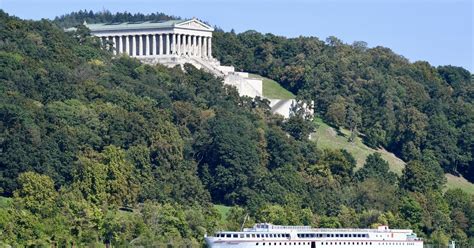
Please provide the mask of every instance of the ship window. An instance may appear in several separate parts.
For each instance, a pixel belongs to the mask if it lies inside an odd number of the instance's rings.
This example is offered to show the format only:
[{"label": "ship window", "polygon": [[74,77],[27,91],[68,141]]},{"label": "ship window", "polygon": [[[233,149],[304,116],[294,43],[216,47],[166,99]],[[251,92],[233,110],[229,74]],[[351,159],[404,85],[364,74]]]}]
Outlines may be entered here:
[{"label": "ship window", "polygon": [[259,244],[257,241],[256,245],[258,246]]},{"label": "ship window", "polygon": [[250,234],[246,234],[246,238],[250,238]]},{"label": "ship window", "polygon": [[237,238],[238,236],[238,234],[233,234],[233,238]]},{"label": "ship window", "polygon": [[260,234],[257,234],[257,238],[260,238]]},{"label": "ship window", "polygon": [[240,234],[240,238],[244,238],[244,234]]},{"label": "ship window", "polygon": [[256,237],[255,234],[250,235],[253,237],[251,238],[255,238]]},{"label": "ship window", "polygon": [[229,238],[231,237],[231,234],[226,234],[226,237]]}]

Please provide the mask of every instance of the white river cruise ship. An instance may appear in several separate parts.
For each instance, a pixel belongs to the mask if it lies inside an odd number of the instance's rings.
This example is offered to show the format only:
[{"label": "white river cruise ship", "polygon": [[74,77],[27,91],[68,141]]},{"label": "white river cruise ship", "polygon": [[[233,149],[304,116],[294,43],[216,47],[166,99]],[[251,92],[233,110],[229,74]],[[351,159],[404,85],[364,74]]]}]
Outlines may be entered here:
[{"label": "white river cruise ship", "polygon": [[247,228],[242,231],[237,232],[229,231],[222,231],[218,232],[213,236],[206,236],[205,239],[209,248],[226,248],[230,247],[237,248],[287,247],[302,248],[332,248],[353,247],[366,248],[364,247],[379,248],[423,248],[423,242],[412,230],[406,229],[391,229],[387,226],[380,226],[376,229],[339,229],[313,228],[309,226],[286,226],[274,225],[266,223],[260,223],[251,228]]}]

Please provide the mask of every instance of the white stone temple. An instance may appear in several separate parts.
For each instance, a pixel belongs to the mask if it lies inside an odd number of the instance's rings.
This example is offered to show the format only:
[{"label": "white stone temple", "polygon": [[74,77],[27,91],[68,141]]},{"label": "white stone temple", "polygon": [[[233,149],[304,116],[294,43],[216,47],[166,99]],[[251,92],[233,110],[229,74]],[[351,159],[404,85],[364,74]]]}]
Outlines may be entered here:
[{"label": "white stone temple", "polygon": [[[208,25],[194,18],[189,20],[172,20],[160,22],[113,23],[108,23],[90,24],[84,23],[84,25],[90,29],[92,34],[101,38],[102,42],[116,55],[124,54],[138,59],[145,63],[152,64],[161,64],[172,67],[189,63],[195,66],[196,68],[205,70],[215,75],[224,79],[224,83],[235,86],[241,96],[245,96],[254,97],[259,96],[263,98],[263,85],[262,80],[249,78],[248,73],[240,72],[235,72],[234,67],[230,66],[222,66],[219,61],[212,57],[212,34],[214,29]],[[295,99],[268,99],[272,108],[272,112],[280,114],[287,118],[291,115],[291,107],[296,103]]]}]

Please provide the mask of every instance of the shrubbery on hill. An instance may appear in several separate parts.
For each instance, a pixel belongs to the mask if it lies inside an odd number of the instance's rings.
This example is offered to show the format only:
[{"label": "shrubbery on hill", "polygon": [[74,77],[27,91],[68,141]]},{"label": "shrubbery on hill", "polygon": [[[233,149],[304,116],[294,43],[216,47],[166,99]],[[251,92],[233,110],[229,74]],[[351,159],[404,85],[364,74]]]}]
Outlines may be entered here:
[{"label": "shrubbery on hill", "polygon": [[[417,187],[417,182],[436,177],[443,171],[433,154],[423,153],[410,163],[401,179],[387,171],[384,161],[374,154],[360,172],[354,172],[355,160],[345,150],[321,150],[306,138],[310,125],[300,115],[287,120],[271,115],[265,101],[238,96],[236,90],[224,85],[220,79],[186,64],[184,69],[144,65],[130,57],[113,57],[101,48],[99,42],[84,29],[68,34],[48,21],[24,21],[0,11],[0,186],[2,195],[11,198],[0,204],[1,243],[16,246],[88,246],[110,244],[120,246],[201,245],[204,235],[227,225],[235,228],[246,213],[250,214],[251,221],[266,221],[278,224],[308,224],[325,227],[363,227],[381,224],[414,229],[422,236],[440,243],[448,236],[465,244],[472,242],[474,219],[474,201],[472,196],[457,190],[441,191],[444,181],[430,180],[430,187]],[[409,139],[416,136],[425,116],[414,107],[406,110],[415,113],[414,118],[407,111],[408,128],[401,128]],[[239,205],[231,210],[227,222],[222,224],[214,204]],[[456,82],[455,76],[444,76]],[[462,114],[459,119],[470,120]]]}]

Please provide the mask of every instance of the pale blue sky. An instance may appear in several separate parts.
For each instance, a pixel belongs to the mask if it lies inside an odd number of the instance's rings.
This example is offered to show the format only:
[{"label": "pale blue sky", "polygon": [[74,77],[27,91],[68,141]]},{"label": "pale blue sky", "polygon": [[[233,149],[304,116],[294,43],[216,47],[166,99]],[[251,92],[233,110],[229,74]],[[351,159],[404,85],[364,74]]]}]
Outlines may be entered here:
[{"label": "pale blue sky", "polygon": [[367,42],[370,47],[380,45],[388,47],[412,61],[425,60],[434,65],[445,65],[449,64],[463,67],[474,73],[473,28],[473,16],[474,8],[471,0],[363,0],[359,1],[341,0],[205,0],[119,0],[115,1],[109,0],[94,1],[90,0],[0,0],[0,8],[12,15],[27,19],[53,18],[59,15],[82,9],[98,11],[106,9],[113,12],[122,11],[147,13],[158,12],[189,18],[194,16],[220,27],[227,31],[234,29],[239,32],[251,29],[261,32],[293,37],[301,35],[318,37],[323,40],[327,37],[333,35],[348,43],[361,40]]}]

